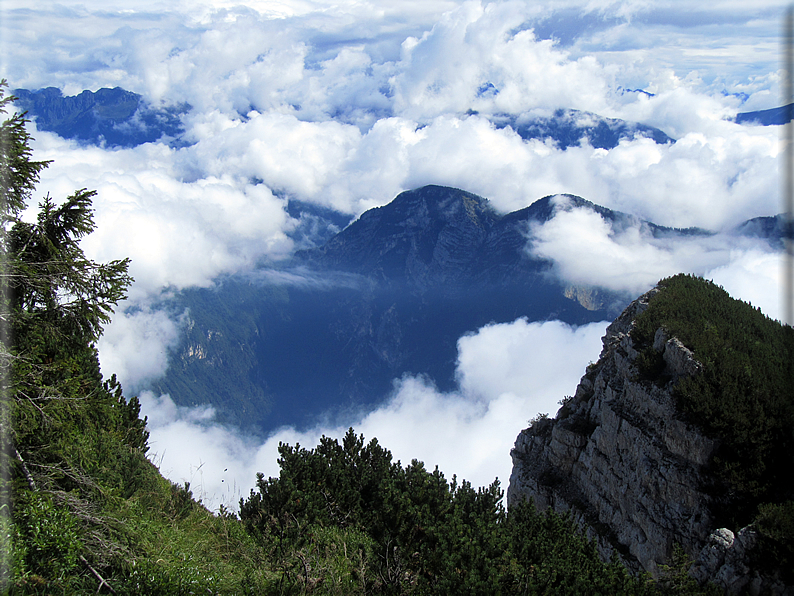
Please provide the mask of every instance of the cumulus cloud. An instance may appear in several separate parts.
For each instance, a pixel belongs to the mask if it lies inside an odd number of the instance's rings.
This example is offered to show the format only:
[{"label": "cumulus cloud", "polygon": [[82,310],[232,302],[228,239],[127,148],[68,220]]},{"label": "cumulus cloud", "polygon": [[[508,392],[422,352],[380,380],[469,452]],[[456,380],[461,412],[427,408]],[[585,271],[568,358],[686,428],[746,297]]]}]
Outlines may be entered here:
[{"label": "cumulus cloud", "polygon": [[588,55],[574,61],[564,52],[557,49],[551,40],[537,40],[533,32],[524,25],[532,8],[523,3],[509,2],[483,4],[473,0],[444,15],[421,39],[409,38],[403,43],[402,70],[395,78],[397,111],[402,115],[420,120],[447,112],[460,113],[470,109],[494,111],[520,112],[533,107],[570,107],[600,111],[606,108],[605,95],[607,82],[597,61]]},{"label": "cumulus cloud", "polygon": [[132,260],[130,271],[136,281],[131,291],[131,298],[138,299],[156,295],[163,289],[209,284],[218,275],[250,267],[263,256],[275,258],[289,251],[291,244],[285,234],[294,223],[285,212],[285,200],[278,198],[264,185],[255,185],[246,178],[218,173],[187,182],[179,173],[180,151],[160,144],[147,144],[131,149],[108,151],[98,147],[80,147],[65,141],[50,133],[37,132],[33,147],[38,159],[53,159],[53,164],[43,173],[39,192],[48,192],[57,200],[66,197],[76,189],[88,187],[98,191],[94,202],[96,231],[83,242],[88,257],[100,261],[128,257]]},{"label": "cumulus cloud", "polygon": [[[759,276],[767,282],[772,282],[766,266],[780,257],[765,242],[756,239],[740,238],[733,234],[654,235],[650,226],[638,219],[612,222],[588,207],[574,207],[566,196],[558,196],[553,199],[555,214],[547,223],[533,225],[527,249],[534,255],[552,261],[558,275],[568,282],[600,287],[636,295],[652,287],[659,279],[682,272],[704,275],[711,274],[731,278],[747,268],[749,263],[764,264],[764,274]],[[736,283],[730,283],[731,288],[743,297],[746,292]],[[742,281],[750,281],[746,275]]]},{"label": "cumulus cloud", "polygon": [[594,202],[641,216],[658,224],[676,227],[696,226],[714,230],[726,229],[758,215],[775,215],[780,209],[778,177],[779,133],[774,127],[758,128],[744,128],[729,122],[714,122],[709,132],[691,132],[679,138],[675,144],[664,146],[653,145],[647,139],[626,143],[609,152],[593,151],[592,159],[593,178],[600,178],[606,183],[602,188],[606,196],[591,198]]},{"label": "cumulus cloud", "polygon": [[538,413],[555,414],[563,397],[572,394],[588,362],[597,360],[606,323],[596,323],[576,328],[557,321],[532,323],[521,319],[511,323],[489,325],[459,340],[458,389],[450,393],[439,392],[427,378],[407,376],[396,381],[394,391],[381,406],[334,425],[321,424],[309,429],[282,428],[263,441],[241,434],[238,429],[214,424],[212,408],[178,408],[168,396],[155,396],[147,391],[141,396],[142,408],[149,418],[151,458],[169,478],[177,482],[188,481],[209,506],[236,506],[240,496],[247,496],[258,472],[277,477],[277,449],[279,441],[313,448],[323,434],[340,439],[351,425],[368,440],[374,437],[405,464],[417,458],[430,468],[438,465],[448,478],[455,474],[483,487],[498,477],[506,489],[512,465],[509,454],[518,432]]},{"label": "cumulus cloud", "polygon": [[183,152],[182,158],[186,167],[198,168],[206,175],[222,176],[226,173],[233,173],[248,179],[258,178],[266,181],[271,188],[287,190],[292,195],[324,204],[342,211],[350,211],[349,201],[339,202],[343,197],[320,198],[331,180],[335,179],[348,156],[361,142],[360,131],[354,126],[332,121],[316,122],[304,122],[289,114],[250,112],[245,123],[231,121],[229,127],[204,136],[201,142]]},{"label": "cumulus cloud", "polygon": [[731,253],[729,262],[706,272],[704,277],[720,285],[732,296],[760,308],[765,315],[783,322],[786,309],[784,308],[783,279],[784,265],[790,266],[783,252],[772,252],[755,249],[749,249],[744,251],[735,250]]},{"label": "cumulus cloud", "polygon": [[459,187],[489,198],[503,212],[521,209],[542,196],[564,192],[576,194],[603,205],[637,215],[663,225],[723,229],[755,216],[775,214],[780,207],[777,179],[779,133],[772,127],[744,127],[725,121],[708,122],[708,133],[690,132],[671,145],[658,145],[649,139],[626,140],[610,151],[583,146],[562,151],[539,140],[524,141],[509,128],[496,129],[485,116],[440,115],[422,127],[405,118],[383,118],[363,134],[353,125],[334,122],[304,123],[291,114],[253,114],[248,122],[234,122],[175,155],[176,169],[189,177],[191,172],[261,179],[265,184],[298,198],[355,215],[388,202],[402,190],[432,183]]},{"label": "cumulus cloud", "polygon": [[147,308],[142,309],[122,310],[114,316],[112,322],[104,328],[104,333],[96,345],[99,351],[101,368],[105,377],[115,374],[129,394],[148,382],[161,377],[167,370],[169,351],[177,346],[185,319],[184,315],[175,320],[165,312]]}]

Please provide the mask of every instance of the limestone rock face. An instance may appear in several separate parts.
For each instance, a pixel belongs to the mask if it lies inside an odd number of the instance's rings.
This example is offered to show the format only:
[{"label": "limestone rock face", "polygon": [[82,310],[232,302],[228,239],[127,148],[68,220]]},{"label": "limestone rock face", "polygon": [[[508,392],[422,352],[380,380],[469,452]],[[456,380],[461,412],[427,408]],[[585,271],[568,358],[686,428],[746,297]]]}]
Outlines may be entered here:
[{"label": "limestone rock face", "polygon": [[550,507],[558,511],[570,510],[597,539],[603,556],[610,556],[614,549],[631,568],[658,576],[658,566],[668,561],[675,544],[681,545],[692,557],[700,551],[713,530],[709,495],[704,492],[705,467],[717,445],[694,427],[676,418],[671,387],[676,378],[698,371],[701,366],[686,347],[660,329],[655,338],[655,348],[662,353],[670,383],[663,387],[640,379],[634,362],[638,354],[629,334],[635,317],[644,310],[655,289],[631,304],[607,329],[599,362],[589,367],[574,395],[562,406],[555,419],[543,419],[521,433],[512,452],[513,468],[508,491],[508,505],[522,499],[532,498],[540,509]]},{"label": "limestone rock face", "polygon": [[791,596],[794,592],[794,587],[785,585],[781,580],[762,575],[751,567],[752,556],[751,552],[758,542],[758,535],[752,527],[745,527],[735,534],[727,528],[720,528],[711,533],[707,543],[701,550],[689,572],[692,577],[700,582],[711,581],[722,587],[730,594],[748,594],[752,596],[766,595],[775,596]]},{"label": "limestone rock face", "polygon": [[512,450],[513,468],[507,493],[508,505],[530,498],[540,510],[551,508],[559,512],[570,511],[590,537],[596,538],[599,550],[605,561],[616,553],[630,569],[659,577],[661,565],[670,564],[674,548],[680,545],[693,562],[688,573],[700,583],[711,581],[729,593],[794,595],[794,587],[783,584],[778,577],[765,576],[752,567],[759,538],[752,525],[735,533],[716,526],[712,498],[706,490],[711,481],[708,466],[718,444],[676,415],[673,387],[680,378],[699,373],[703,367],[684,344],[661,328],[656,331],[653,343],[663,369],[655,381],[643,380],[637,365],[638,349],[630,335],[636,319],[659,289],[654,289],[632,302],[607,329],[599,361],[589,366],[573,397],[567,398],[554,419],[542,418],[520,433]]}]

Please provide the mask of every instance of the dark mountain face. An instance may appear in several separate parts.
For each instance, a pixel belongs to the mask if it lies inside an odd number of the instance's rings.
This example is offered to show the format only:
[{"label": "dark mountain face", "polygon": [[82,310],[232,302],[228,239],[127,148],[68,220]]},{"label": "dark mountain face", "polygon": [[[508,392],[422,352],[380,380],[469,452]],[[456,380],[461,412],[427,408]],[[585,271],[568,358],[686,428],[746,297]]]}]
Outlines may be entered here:
[{"label": "dark mountain face", "polygon": [[752,124],[765,126],[786,124],[794,118],[794,104],[787,104],[789,105],[763,110],[738,113],[735,120],[738,124]]},{"label": "dark mountain face", "polygon": [[[600,207],[572,195],[563,204],[548,196],[521,210],[502,216],[485,199],[458,189],[430,186],[403,193],[388,205],[368,211],[321,247],[302,251],[282,267],[224,279],[213,289],[186,289],[167,306],[177,313],[189,310],[189,323],[181,348],[172,356],[168,373],[153,389],[168,393],[179,405],[213,404],[227,421],[265,431],[284,424],[309,425],[321,414],[331,415],[376,405],[390,393],[394,380],[408,374],[429,376],[442,391],[454,389],[458,338],[490,323],[511,322],[522,316],[532,321],[558,319],[575,325],[606,319],[622,309],[631,297],[566,286],[550,275],[551,263],[531,256],[526,249],[533,223],[547,222],[560,208],[588,207],[598,212],[616,228],[638,224],[638,219]],[[647,225],[655,233],[672,235],[690,232]]]},{"label": "dark mountain face", "polygon": [[341,213],[329,208],[320,206],[294,199],[288,199],[287,206],[287,211],[290,217],[296,221],[296,225],[288,234],[300,251],[321,246],[349,225],[353,219],[350,215]]},{"label": "dark mountain face", "polygon": [[523,140],[536,139],[544,140],[550,139],[561,149],[578,146],[585,139],[592,147],[607,149],[616,148],[621,140],[632,140],[637,137],[651,138],[658,144],[668,144],[676,141],[659,129],[639,123],[604,117],[588,112],[570,109],[557,109],[551,117],[541,117],[529,115],[521,115],[517,116],[504,114],[492,116],[491,119],[498,128],[511,127]]},{"label": "dark mountain face", "polygon": [[734,229],[734,232],[739,235],[765,239],[773,249],[780,250],[785,250],[786,228],[786,218],[784,214],[780,214],[775,216],[769,216],[753,218],[741,224]]},{"label": "dark mountain face", "polygon": [[297,257],[325,269],[339,269],[358,273],[379,279],[406,282],[415,288],[430,284],[460,281],[471,281],[472,271],[482,261],[483,252],[491,245],[490,235],[500,218],[485,199],[460,190],[436,186],[429,186],[417,190],[404,192],[388,205],[368,211],[319,250],[300,253]]},{"label": "dark mountain face", "polygon": [[152,108],[139,95],[117,87],[112,89],[104,88],[94,92],[86,90],[75,96],[63,96],[59,89],[50,87],[34,91],[18,88],[13,92],[18,98],[17,105],[36,120],[37,127],[41,130],[53,132],[63,137],[99,145],[103,141],[109,146],[130,147],[159,140],[164,136],[175,138],[180,136],[184,131],[179,117],[190,109],[185,105],[161,109]]},{"label": "dark mountain face", "polygon": [[[526,282],[547,269],[549,264],[542,260],[531,258],[525,249],[530,233],[530,225],[547,222],[557,210],[551,196],[540,199],[527,208],[505,215],[497,213],[487,200],[462,190],[432,185],[402,193],[388,205],[370,210],[319,249],[299,252],[295,257],[313,267],[353,272],[384,281],[405,283],[415,291],[437,287],[447,292],[461,291],[470,292],[473,288]],[[566,195],[568,208],[586,207],[597,212],[617,229],[640,224],[640,219],[600,207],[578,197]],[[678,232],[648,223],[654,233]]]}]

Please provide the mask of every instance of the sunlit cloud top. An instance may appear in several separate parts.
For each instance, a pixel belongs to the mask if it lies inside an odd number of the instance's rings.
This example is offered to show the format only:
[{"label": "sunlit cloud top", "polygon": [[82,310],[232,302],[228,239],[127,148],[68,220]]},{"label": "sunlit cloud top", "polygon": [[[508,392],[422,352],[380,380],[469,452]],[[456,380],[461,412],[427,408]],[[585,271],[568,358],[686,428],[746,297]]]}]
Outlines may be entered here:
[{"label": "sunlit cloud top", "polygon": [[[72,188],[97,188],[98,236],[90,242],[96,258],[132,257],[140,291],[208,283],[214,276],[250,267],[260,259],[278,257],[292,250],[287,235],[295,223],[285,212],[287,199],[298,199],[357,216],[369,208],[385,204],[403,190],[427,184],[453,185],[489,198],[502,213],[521,208],[546,195],[568,192],[663,225],[724,229],[750,218],[778,213],[777,159],[780,134],[772,127],[739,126],[730,120],[737,112],[777,105],[779,23],[784,3],[711,2],[694,8],[686,2],[517,2],[513,1],[309,2],[39,2],[35,6],[12,0],[2,4],[2,73],[14,88],[59,87],[66,95],[115,85],[139,93],[151,106],[187,103],[193,107],[184,117],[186,147],[175,149],[158,143],[114,151],[82,147],[38,131],[35,150],[55,163],[42,178],[42,190],[61,197]],[[666,147],[641,138],[607,151],[585,145],[562,151],[540,140],[523,141],[511,128],[495,128],[492,115],[551,114],[556,108],[571,108],[655,126],[678,141]]]},{"label": "sunlit cloud top", "polygon": [[[498,89],[515,84],[520,91],[532,91],[526,79],[545,80],[556,72],[532,67],[542,57],[574,72],[583,58],[604,84],[662,92],[681,85],[750,96],[766,91],[774,94],[779,53],[779,31],[783,2],[746,3],[710,2],[694,6],[689,2],[457,2],[453,1],[353,2],[266,1],[238,2],[38,2],[32,9],[29,2],[10,0],[3,4],[4,74],[17,86],[31,88],[54,85],[70,92],[118,84],[152,99],[206,101],[225,93],[228,101],[275,100],[286,105],[320,87],[323,78],[333,77],[338,86],[354,72],[368,80],[370,90],[394,88],[397,103],[410,100],[405,84],[418,96],[429,87],[442,94],[446,86],[457,97],[462,86],[469,92],[489,82]],[[581,94],[598,93],[585,78],[576,86]],[[770,107],[776,99],[767,96],[765,103]]]}]

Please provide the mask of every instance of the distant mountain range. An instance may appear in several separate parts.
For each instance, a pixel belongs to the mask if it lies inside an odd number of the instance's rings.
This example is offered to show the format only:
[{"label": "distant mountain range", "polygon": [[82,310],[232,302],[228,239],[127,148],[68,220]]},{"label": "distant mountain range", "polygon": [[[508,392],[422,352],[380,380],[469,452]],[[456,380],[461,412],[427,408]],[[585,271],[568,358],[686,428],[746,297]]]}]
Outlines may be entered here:
[{"label": "distant mountain range", "polygon": [[189,111],[190,106],[186,104],[162,108],[156,108],[147,103],[140,95],[117,87],[112,89],[102,88],[95,92],[86,90],[75,96],[63,96],[60,89],[49,87],[38,90],[15,89],[13,93],[18,97],[17,106],[26,111],[36,122],[38,129],[55,133],[62,137],[81,141],[92,144],[104,144],[111,147],[130,147],[159,140],[165,137],[174,141],[185,132],[180,117]]},{"label": "distant mountain range", "polygon": [[617,146],[621,140],[632,140],[637,137],[650,138],[658,144],[667,144],[676,142],[660,129],[638,123],[625,121],[620,119],[606,118],[593,113],[570,109],[557,109],[551,116],[540,116],[525,114],[517,116],[505,114],[490,116],[491,121],[499,128],[510,127],[524,140],[534,139],[551,140],[559,148],[563,150],[573,146],[578,146],[584,141],[595,148],[611,149]]},{"label": "distant mountain range", "polygon": [[[16,89],[12,92],[19,98],[17,105],[35,119],[38,129],[53,132],[63,137],[93,144],[104,144],[111,147],[129,147],[166,138],[172,145],[184,145],[182,116],[191,110],[191,105],[184,103],[176,106],[156,107],[145,101],[141,95],[119,88],[102,88],[95,92],[86,90],[75,96],[64,96],[59,88],[49,87],[37,90]],[[660,145],[676,142],[661,130],[644,124],[599,116],[594,113],[571,109],[558,109],[548,115],[539,115],[533,112],[516,115],[510,114],[484,115],[498,128],[510,127],[524,140],[537,139],[551,142],[563,150],[586,142],[596,148],[612,149],[622,140],[643,137],[651,139]],[[771,109],[736,114],[736,122],[743,124],[770,125],[783,124],[791,119],[791,105]]]},{"label": "distant mountain range", "polygon": [[[61,136],[93,144],[104,143],[108,146],[129,147],[167,137],[173,143],[185,143],[179,138],[184,132],[180,117],[190,110],[189,104],[159,108],[150,105],[138,94],[119,88],[104,88],[94,92],[86,90],[75,96],[64,96],[58,88],[49,87],[40,90],[15,89],[14,93],[19,99],[17,104],[35,120],[39,129],[56,133]],[[550,140],[561,149],[579,145],[584,140],[594,147],[609,149],[617,146],[620,140],[643,136],[662,144],[675,142],[661,130],[641,124],[603,117],[592,113],[569,109],[559,109],[547,116],[529,114],[517,115],[499,114],[488,116],[497,128],[510,127],[525,140],[532,139]]]},{"label": "distant mountain range", "polygon": [[[616,232],[636,226],[659,238],[711,234],[705,230],[667,228],[566,195],[563,202],[548,196],[521,210],[502,216],[485,199],[455,188],[428,186],[402,193],[389,204],[367,212],[320,247],[300,251],[286,264],[220,280],[215,288],[187,289],[163,306],[176,314],[188,311],[187,329],[180,346],[172,355],[166,376],[150,388],[169,394],[180,405],[212,404],[227,421],[265,431],[284,424],[307,425],[321,412],[332,416],[379,403],[391,390],[392,382],[405,374],[426,375],[442,390],[453,390],[458,338],[489,323],[510,322],[522,316],[531,321],[558,319],[575,325],[612,318],[627,304],[632,296],[562,283],[551,272],[552,263],[531,255],[526,249],[534,225],[546,222],[561,209],[588,208],[600,214]],[[763,236],[764,229],[751,226],[746,232]]]},{"label": "distant mountain range", "polygon": [[735,120],[739,124],[751,124],[767,126],[772,125],[783,125],[790,121],[794,118],[794,104],[788,104],[790,105],[764,110],[738,113]]}]

